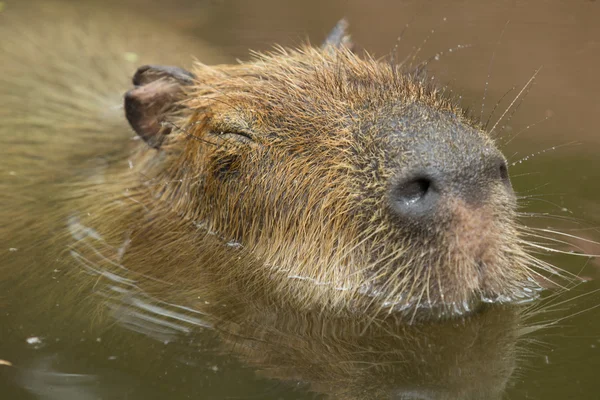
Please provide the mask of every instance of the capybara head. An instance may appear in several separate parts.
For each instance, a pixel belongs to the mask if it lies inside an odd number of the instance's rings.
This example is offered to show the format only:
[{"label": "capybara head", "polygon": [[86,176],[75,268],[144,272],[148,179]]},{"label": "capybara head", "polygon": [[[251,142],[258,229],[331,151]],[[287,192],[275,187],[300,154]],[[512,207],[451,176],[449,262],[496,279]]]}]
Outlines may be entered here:
[{"label": "capybara head", "polygon": [[[195,228],[183,242],[204,252],[212,252],[215,240],[223,247],[220,258],[196,268],[211,268],[215,277],[238,283],[241,291],[266,293],[275,302],[290,303],[299,308],[339,312],[406,315],[412,319],[464,315],[484,303],[520,302],[535,296],[534,259],[523,250],[516,218],[516,202],[507,171],[506,161],[491,137],[450,98],[401,66],[356,55],[346,46],[329,45],[322,48],[306,47],[298,51],[281,49],[247,63],[214,67],[197,64],[191,73],[175,67],[146,66],[139,69],[125,101],[126,116],[134,129],[148,145],[142,153],[152,182],[163,182],[146,201],[156,210],[166,210]],[[193,259],[185,272],[193,281]],[[169,225],[158,221],[156,229],[169,231]]]}]

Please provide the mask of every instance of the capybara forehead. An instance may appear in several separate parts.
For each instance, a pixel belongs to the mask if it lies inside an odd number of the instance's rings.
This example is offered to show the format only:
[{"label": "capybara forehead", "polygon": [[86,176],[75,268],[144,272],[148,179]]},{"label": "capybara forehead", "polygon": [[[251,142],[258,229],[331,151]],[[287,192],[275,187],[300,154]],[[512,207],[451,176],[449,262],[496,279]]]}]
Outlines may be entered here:
[{"label": "capybara forehead", "polygon": [[258,134],[266,134],[283,138],[306,136],[316,141],[326,135],[345,135],[358,132],[361,125],[376,125],[382,116],[401,115],[403,108],[412,104],[418,104],[431,110],[451,115],[463,122],[471,124],[461,108],[435,88],[427,84],[417,74],[409,74],[400,66],[368,58],[364,59],[344,48],[333,51],[325,51],[313,48],[305,48],[299,51],[283,50],[274,53],[257,55],[254,61],[238,65],[212,67],[198,64],[194,70],[197,79],[196,84],[190,87],[184,104],[191,109],[203,114],[208,110],[218,110],[218,118],[222,121],[245,126]]}]

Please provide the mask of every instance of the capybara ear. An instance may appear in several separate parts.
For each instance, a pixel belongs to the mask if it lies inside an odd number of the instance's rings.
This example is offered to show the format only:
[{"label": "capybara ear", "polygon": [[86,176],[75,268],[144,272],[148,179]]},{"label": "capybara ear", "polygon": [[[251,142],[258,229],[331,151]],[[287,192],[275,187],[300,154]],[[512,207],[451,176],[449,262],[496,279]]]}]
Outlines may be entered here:
[{"label": "capybara ear", "polygon": [[124,107],[127,120],[138,135],[150,146],[154,148],[159,148],[165,136],[171,132],[172,128],[164,123],[168,114],[175,111],[180,107],[178,103],[183,98],[183,87],[192,84],[194,80],[194,74],[177,67],[148,65],[139,68],[133,78],[133,84],[136,86],[125,94]]},{"label": "capybara ear", "polygon": [[323,43],[322,46],[323,49],[332,49],[347,48],[352,51],[354,47],[354,45],[348,32],[349,22],[345,19],[341,19],[334,27],[329,34]]}]

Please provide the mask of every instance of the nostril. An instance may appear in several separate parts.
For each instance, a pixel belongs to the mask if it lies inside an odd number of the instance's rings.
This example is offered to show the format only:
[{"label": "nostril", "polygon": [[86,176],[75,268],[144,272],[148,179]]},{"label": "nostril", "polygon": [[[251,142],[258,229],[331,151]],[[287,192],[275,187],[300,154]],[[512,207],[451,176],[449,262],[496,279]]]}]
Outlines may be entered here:
[{"label": "nostril", "polygon": [[438,205],[439,195],[438,191],[439,181],[434,180],[435,173],[428,173],[426,174],[420,174],[396,183],[391,193],[392,199],[391,205],[396,215],[404,219],[412,220],[422,218],[435,213]]},{"label": "nostril", "polygon": [[399,185],[396,190],[396,200],[403,204],[405,206],[409,207],[415,204],[425,198],[429,190],[430,190],[431,182],[428,178],[417,178]]},{"label": "nostril", "polygon": [[501,160],[498,167],[501,180],[506,183],[510,184],[510,180],[509,176],[508,169],[506,162],[503,160]]}]

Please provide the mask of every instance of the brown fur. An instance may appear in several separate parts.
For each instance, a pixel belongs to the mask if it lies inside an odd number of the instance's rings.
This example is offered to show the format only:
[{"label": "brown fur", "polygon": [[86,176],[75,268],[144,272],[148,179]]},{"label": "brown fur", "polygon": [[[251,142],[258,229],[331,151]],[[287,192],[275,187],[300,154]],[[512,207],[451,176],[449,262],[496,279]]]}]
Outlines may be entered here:
[{"label": "brown fur", "polygon": [[[413,319],[465,314],[485,302],[514,302],[533,296],[535,261],[522,249],[513,196],[498,182],[469,174],[473,156],[500,157],[491,138],[451,100],[401,67],[354,54],[346,48],[279,50],[239,65],[208,66],[197,62],[193,68],[195,84],[184,88],[177,109],[163,121],[171,130],[158,150],[131,138],[121,115],[111,114],[105,95],[117,101],[130,86],[121,83],[133,74],[123,69],[120,33],[103,40],[108,45],[97,63],[95,53],[82,55],[81,51],[98,47],[59,42],[55,27],[50,36],[60,55],[20,60],[19,39],[12,36],[1,49],[12,56],[2,70],[3,110],[9,110],[0,132],[2,174],[10,178],[0,186],[10,206],[3,211],[2,236],[11,237],[16,249],[31,246],[31,236],[21,236],[41,227],[68,246],[68,258],[98,276],[113,279],[117,272],[148,294],[165,301],[190,307],[222,298],[223,293],[238,292],[240,302],[262,302],[279,307],[377,316],[394,313]],[[474,203],[450,195],[426,234],[398,221],[389,208],[390,185],[410,167],[424,161],[459,169],[455,178],[483,188],[485,195]],[[413,156],[423,143],[431,145],[428,152]],[[14,77],[26,66],[25,78]],[[35,48],[44,48],[44,42],[36,42]]]},{"label": "brown fur", "polygon": [[[300,52],[284,50],[238,66],[210,67],[198,64],[194,70],[198,82],[186,91],[182,104],[186,107],[170,121],[176,127],[158,152],[142,146],[132,159],[133,169],[113,169],[95,200],[88,185],[79,191],[84,207],[97,217],[84,223],[102,232],[127,227],[132,238],[123,263],[132,271],[179,288],[174,294],[161,284],[145,282],[143,288],[160,298],[194,306],[189,300],[203,293],[197,289],[210,280],[221,290],[234,290],[250,302],[260,298],[279,305],[338,312],[406,312],[412,318],[424,309],[424,316],[462,313],[475,306],[479,295],[491,301],[510,301],[529,296],[522,288],[532,286],[526,253],[518,245],[513,199],[492,182],[492,193],[482,205],[448,203],[431,237],[422,238],[393,219],[386,205],[390,181],[398,167],[393,141],[380,133],[385,124],[378,115],[402,115],[403,109],[414,106],[433,120],[441,118],[441,124],[454,124],[464,131],[458,142],[466,149],[475,142],[493,146],[490,139],[453,104],[435,91],[387,64],[362,59],[343,49],[330,55],[308,47]],[[483,277],[477,263],[486,263]]]}]

